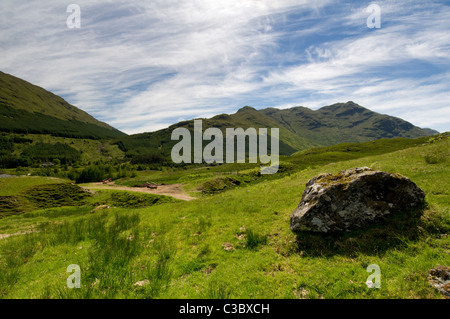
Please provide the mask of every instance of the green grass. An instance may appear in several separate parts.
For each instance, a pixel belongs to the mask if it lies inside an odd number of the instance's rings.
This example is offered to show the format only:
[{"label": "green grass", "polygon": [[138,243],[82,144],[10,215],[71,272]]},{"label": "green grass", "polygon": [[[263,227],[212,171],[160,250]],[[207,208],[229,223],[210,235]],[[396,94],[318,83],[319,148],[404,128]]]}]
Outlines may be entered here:
[{"label": "green grass", "polygon": [[66,180],[51,178],[30,177],[14,177],[4,178],[0,180],[2,187],[2,192],[0,196],[0,218],[32,211],[38,209],[50,208],[64,206],[78,206],[86,204],[91,194],[78,186],[70,183]]},{"label": "green grass", "polygon": [[107,205],[116,207],[131,208],[139,208],[151,206],[158,204],[171,203],[180,201],[176,199],[169,196],[152,194],[139,193],[128,191],[102,190],[97,191],[91,202],[96,206],[101,205]]},{"label": "green grass", "polygon": [[267,244],[268,239],[267,236],[256,233],[253,230],[249,229],[245,231],[245,237],[246,239],[245,248],[252,249],[256,249],[259,247],[258,246]]},{"label": "green grass", "polygon": [[[270,298],[425,298],[436,299],[444,298],[427,283],[427,271],[438,265],[450,265],[450,241],[448,234],[450,227],[450,164],[447,157],[433,165],[426,161],[427,154],[450,149],[450,139],[446,138],[435,142],[380,155],[370,155],[356,159],[313,165],[306,169],[300,165],[284,177],[232,189],[187,202],[169,202],[142,208],[113,208],[90,214],[90,206],[52,208],[0,219],[0,229],[12,231],[34,226],[39,232],[0,239],[0,297],[5,298]],[[393,217],[390,224],[375,224],[365,230],[356,231],[335,237],[292,233],[289,229],[289,216],[299,202],[306,183],[309,179],[323,172],[336,173],[348,168],[366,166],[407,176],[425,191],[427,205],[423,211]],[[66,267],[71,264],[81,265],[81,289],[68,289]],[[378,264],[381,270],[381,289],[368,289],[365,283],[369,274],[366,270],[369,264]],[[211,170],[184,170],[185,175],[194,175],[198,172],[215,175]],[[234,249],[224,250],[224,243],[230,244]],[[97,198],[108,198],[108,194],[99,194]],[[182,172],[174,172],[181,175],[175,180],[183,179]],[[134,285],[147,279],[147,284]]]},{"label": "green grass", "polygon": [[[448,135],[442,134],[434,137],[425,137],[414,139],[399,138],[393,139],[384,139],[361,143],[344,143],[327,147],[319,147],[296,153],[289,157],[281,156],[281,163],[277,174],[269,175],[260,175],[260,165],[251,163],[239,164],[232,163],[212,166],[195,167],[178,169],[174,168],[166,168],[161,171],[145,171],[137,172],[136,177],[116,180],[116,184],[128,186],[150,182],[171,184],[176,183],[183,183],[185,189],[191,192],[194,196],[199,194],[210,195],[236,188],[263,182],[274,179],[282,178],[298,170],[321,166],[331,163],[350,160],[388,153],[432,142],[440,139],[439,136],[444,138]],[[439,151],[441,162],[443,159],[443,151]],[[434,156],[434,152],[428,156]]]},{"label": "green grass", "polygon": [[34,186],[42,185],[47,184],[54,184],[63,182],[65,180],[57,178],[42,177],[34,176],[20,176],[16,177],[0,178],[0,196],[10,196],[17,195],[23,191]]},{"label": "green grass", "polygon": [[299,166],[307,167],[313,165],[322,165],[334,162],[349,160],[370,156],[383,154],[399,150],[421,145],[429,141],[431,137],[421,137],[423,138],[409,139],[404,138],[384,139],[361,143],[344,143],[326,147],[320,147],[298,152],[294,154],[286,160]]},{"label": "green grass", "polygon": [[[50,209],[63,206],[85,206],[94,207],[102,205],[117,207],[131,208],[146,207],[159,204],[177,202],[178,200],[168,196],[152,194],[146,194],[126,191],[104,190],[98,191],[93,194],[80,187],[65,180],[53,178],[31,177],[13,177],[0,179],[1,190],[0,197],[0,218],[13,215],[28,213],[35,211],[39,214],[39,210],[46,209]],[[53,215],[50,211],[49,216]]]},{"label": "green grass", "polygon": [[[94,163],[98,161],[109,162],[113,158],[119,160],[123,159],[124,153],[119,149],[117,145],[113,145],[111,140],[105,139],[101,140],[97,139],[62,137],[54,136],[43,134],[26,134],[2,133],[3,138],[20,139],[18,138],[29,140],[29,143],[14,143],[14,147],[12,153],[15,156],[21,155],[26,149],[43,143],[46,144],[64,144],[76,150],[81,153],[81,158],[78,164]],[[27,169],[32,171],[32,167]]]},{"label": "green grass", "polygon": [[[55,185],[61,185],[61,183],[67,183],[67,181],[61,179],[55,178],[36,177],[26,176],[16,177],[0,178],[0,218],[19,214],[39,208],[39,206],[46,203],[37,193],[37,197],[28,195],[26,192],[42,185],[49,185],[47,186],[55,190]],[[33,199],[37,199],[34,202],[38,205],[33,205]],[[60,196],[62,197],[66,197],[66,193]]]}]

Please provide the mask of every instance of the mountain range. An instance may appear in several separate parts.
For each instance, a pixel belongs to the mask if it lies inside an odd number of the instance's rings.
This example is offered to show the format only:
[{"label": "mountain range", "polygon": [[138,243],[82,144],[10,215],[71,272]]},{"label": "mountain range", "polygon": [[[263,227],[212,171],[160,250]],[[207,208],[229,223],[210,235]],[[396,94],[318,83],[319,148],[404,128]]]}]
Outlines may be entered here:
[{"label": "mountain range", "polygon": [[[406,121],[399,118],[374,112],[350,101],[345,103],[338,103],[315,110],[300,106],[287,109],[266,108],[258,110],[249,106],[245,106],[233,114],[220,114],[208,119],[202,119],[203,130],[210,127],[220,128],[225,137],[225,128],[279,128],[280,142],[279,140],[280,155],[290,155],[296,152],[314,147],[329,146],[341,143],[350,143],[363,142],[385,138],[416,138],[440,133],[431,129],[420,128]],[[178,127],[184,127],[193,132],[193,120],[176,123],[166,128],[155,132],[136,134],[124,137],[120,139],[119,145],[124,152],[128,152],[132,155],[143,154],[150,149],[158,149],[164,156],[169,156],[171,148],[179,141],[171,141],[171,132]],[[204,145],[210,142],[205,140]]]},{"label": "mountain range", "polygon": [[[285,109],[267,108],[258,110],[247,105],[233,114],[220,114],[208,119],[203,119],[203,128],[216,127],[225,132],[225,128],[279,128],[280,142],[280,155],[287,155],[313,147],[328,146],[346,142],[363,142],[385,138],[415,138],[439,133],[431,129],[421,128],[399,118],[374,112],[350,101],[345,103],[337,103],[314,110],[301,106]],[[60,97],[46,90],[11,75],[0,72],[0,132],[28,133],[91,139],[111,139],[126,155],[133,156],[157,152],[164,156],[169,156],[171,148],[177,141],[171,141],[171,132],[178,127],[185,127],[193,131],[193,121],[183,121],[154,132],[128,135],[103,122],[97,120],[89,114],[70,104]]]}]

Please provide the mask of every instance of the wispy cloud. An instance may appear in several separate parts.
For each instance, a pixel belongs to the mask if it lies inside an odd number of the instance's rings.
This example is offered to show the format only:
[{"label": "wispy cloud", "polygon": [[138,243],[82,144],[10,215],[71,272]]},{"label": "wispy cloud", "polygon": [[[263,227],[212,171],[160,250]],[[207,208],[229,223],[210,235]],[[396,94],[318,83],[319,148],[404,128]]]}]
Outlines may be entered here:
[{"label": "wispy cloud", "polygon": [[449,131],[450,85],[449,81],[450,49],[448,19],[450,8],[441,2],[408,1],[407,6],[397,1],[379,1],[382,11],[382,29],[371,30],[366,27],[367,12],[361,2],[278,0],[211,1],[207,0],[185,1],[76,1],[81,8],[82,26],[79,30],[66,28],[66,2],[45,0],[37,2],[4,0],[0,6],[0,69],[48,89],[95,116],[129,133],[157,130],[176,121],[234,111],[245,104],[257,107],[302,105],[314,108],[337,102],[352,100],[374,110],[401,117],[417,125]]}]

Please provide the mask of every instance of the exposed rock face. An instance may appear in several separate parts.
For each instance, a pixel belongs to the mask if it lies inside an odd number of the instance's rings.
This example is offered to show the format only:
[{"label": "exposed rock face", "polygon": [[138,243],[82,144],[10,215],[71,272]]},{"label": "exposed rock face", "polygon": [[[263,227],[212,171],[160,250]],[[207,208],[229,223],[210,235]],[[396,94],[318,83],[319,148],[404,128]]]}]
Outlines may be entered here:
[{"label": "exposed rock face", "polygon": [[415,184],[407,178],[399,174],[373,170],[367,167],[346,170],[336,175],[327,173],[319,175],[308,181],[300,202],[298,206],[291,215],[290,229],[294,231],[306,230],[326,233],[348,231],[363,227],[384,216],[402,211],[408,211],[424,204],[425,193]]}]

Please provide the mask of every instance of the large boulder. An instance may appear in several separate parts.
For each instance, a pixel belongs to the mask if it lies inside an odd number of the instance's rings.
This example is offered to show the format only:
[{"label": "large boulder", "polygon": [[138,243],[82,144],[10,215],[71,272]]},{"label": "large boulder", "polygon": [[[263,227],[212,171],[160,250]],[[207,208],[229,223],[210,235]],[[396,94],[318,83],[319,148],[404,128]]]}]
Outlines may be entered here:
[{"label": "large boulder", "polygon": [[298,206],[291,214],[290,227],[292,231],[300,231],[305,230],[326,233],[349,231],[364,227],[385,216],[420,207],[424,204],[425,194],[419,187],[406,177],[399,174],[373,170],[367,167],[346,170],[334,175],[326,173],[317,176],[308,181],[300,202]]}]

